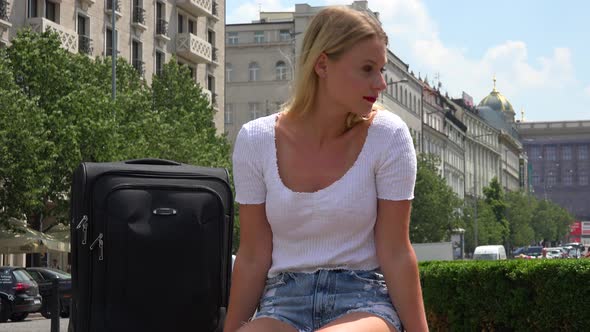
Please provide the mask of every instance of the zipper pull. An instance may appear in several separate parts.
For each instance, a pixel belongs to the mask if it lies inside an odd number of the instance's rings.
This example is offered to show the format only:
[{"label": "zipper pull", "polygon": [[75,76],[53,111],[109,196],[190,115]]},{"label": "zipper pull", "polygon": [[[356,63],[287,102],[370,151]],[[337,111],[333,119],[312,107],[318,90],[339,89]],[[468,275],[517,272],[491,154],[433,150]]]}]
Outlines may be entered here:
[{"label": "zipper pull", "polygon": [[82,245],[86,245],[87,241],[87,235],[88,223],[88,219],[87,215],[84,215],[81,220],[76,227],[76,229],[78,229],[82,228],[83,232],[83,234]]},{"label": "zipper pull", "polygon": [[92,243],[89,248],[92,251],[97,243],[98,243],[100,251],[99,260],[100,261],[102,261],[104,259],[103,254],[103,249],[104,245],[103,240],[103,233],[99,233],[99,235]]}]

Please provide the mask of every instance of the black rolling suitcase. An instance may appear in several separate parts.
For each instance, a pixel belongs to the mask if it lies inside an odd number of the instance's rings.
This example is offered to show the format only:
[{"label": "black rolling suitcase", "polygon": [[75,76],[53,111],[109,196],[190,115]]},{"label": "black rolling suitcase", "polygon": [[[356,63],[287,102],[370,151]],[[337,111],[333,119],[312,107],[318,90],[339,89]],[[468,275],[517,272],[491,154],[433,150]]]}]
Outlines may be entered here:
[{"label": "black rolling suitcase", "polygon": [[74,173],[71,201],[71,230],[73,295],[69,331],[81,332],[108,331],[221,331],[227,307],[231,266],[231,251],[233,220],[233,198],[226,169],[198,167],[159,159],[143,159],[131,161],[110,163],[82,163]]}]

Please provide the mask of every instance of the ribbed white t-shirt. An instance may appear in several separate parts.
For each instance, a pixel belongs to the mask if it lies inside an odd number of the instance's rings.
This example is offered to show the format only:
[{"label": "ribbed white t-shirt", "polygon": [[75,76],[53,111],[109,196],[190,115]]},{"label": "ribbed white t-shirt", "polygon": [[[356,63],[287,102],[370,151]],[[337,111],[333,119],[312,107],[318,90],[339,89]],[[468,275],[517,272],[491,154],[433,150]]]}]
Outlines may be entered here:
[{"label": "ribbed white t-shirt", "polygon": [[233,157],[233,171],[237,202],[244,204],[265,204],[267,218],[272,230],[272,264],[268,273],[269,278],[283,271],[312,273],[320,269],[341,269],[370,270],[378,267],[374,237],[374,227],[377,215],[377,200],[407,200],[413,198],[416,173],[416,156],[411,135],[406,124],[395,114],[381,109],[375,116],[368,130],[367,136],[361,151],[353,165],[342,177],[327,187],[315,192],[294,192],[284,185],[279,175],[275,139],[275,126],[278,113],[247,122],[241,129],[235,143]]}]

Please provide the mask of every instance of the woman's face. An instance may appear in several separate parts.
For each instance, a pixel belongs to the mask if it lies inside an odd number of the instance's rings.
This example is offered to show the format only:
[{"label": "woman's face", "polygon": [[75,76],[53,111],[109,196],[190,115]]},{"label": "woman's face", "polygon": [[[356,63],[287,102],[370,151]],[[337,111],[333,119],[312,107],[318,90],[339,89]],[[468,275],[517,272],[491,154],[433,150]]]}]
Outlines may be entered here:
[{"label": "woman's face", "polygon": [[372,107],[380,92],[386,88],[386,83],[383,76],[383,69],[387,61],[385,42],[381,39],[374,37],[360,42],[351,49],[344,53],[340,58],[333,60],[327,58],[326,63],[324,77],[320,74],[320,78],[325,80],[326,97],[329,98],[329,102],[338,106],[347,113],[350,112],[363,116],[367,116],[371,111]]}]

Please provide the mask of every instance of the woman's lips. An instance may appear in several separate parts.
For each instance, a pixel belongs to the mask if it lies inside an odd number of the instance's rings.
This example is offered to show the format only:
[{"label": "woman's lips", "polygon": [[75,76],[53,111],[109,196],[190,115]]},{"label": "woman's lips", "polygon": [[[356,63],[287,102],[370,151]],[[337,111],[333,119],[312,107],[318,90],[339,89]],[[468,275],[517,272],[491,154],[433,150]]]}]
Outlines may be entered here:
[{"label": "woman's lips", "polygon": [[372,103],[373,103],[377,100],[376,99],[375,97],[371,97],[365,96],[362,98]]}]

